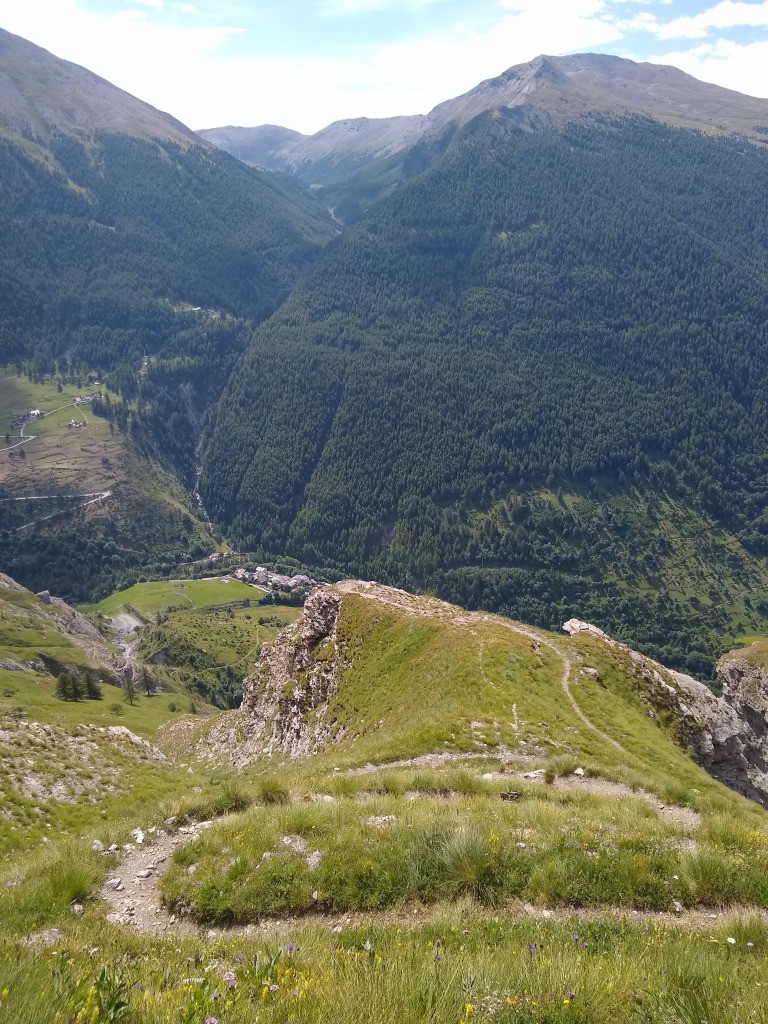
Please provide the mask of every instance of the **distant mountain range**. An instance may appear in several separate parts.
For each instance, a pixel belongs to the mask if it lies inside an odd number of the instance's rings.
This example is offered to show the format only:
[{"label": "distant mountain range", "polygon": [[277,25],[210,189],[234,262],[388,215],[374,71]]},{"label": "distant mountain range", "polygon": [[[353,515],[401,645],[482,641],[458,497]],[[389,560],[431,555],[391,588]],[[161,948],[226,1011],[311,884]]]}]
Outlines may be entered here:
[{"label": "distant mountain range", "polygon": [[581,54],[561,57],[541,56],[483,82],[465,94],[437,105],[429,114],[376,119],[360,118],[337,121],[311,136],[270,124],[252,128],[230,126],[203,130],[197,134],[240,159],[266,169],[287,171],[328,185],[351,167],[396,154],[410,147],[432,143],[485,112],[514,121],[524,128],[537,129],[599,114],[610,117],[647,116],[673,126],[694,129],[710,134],[745,137],[762,144],[768,143],[768,100],[753,98],[700,81],[673,67],[636,62],[604,54]]}]

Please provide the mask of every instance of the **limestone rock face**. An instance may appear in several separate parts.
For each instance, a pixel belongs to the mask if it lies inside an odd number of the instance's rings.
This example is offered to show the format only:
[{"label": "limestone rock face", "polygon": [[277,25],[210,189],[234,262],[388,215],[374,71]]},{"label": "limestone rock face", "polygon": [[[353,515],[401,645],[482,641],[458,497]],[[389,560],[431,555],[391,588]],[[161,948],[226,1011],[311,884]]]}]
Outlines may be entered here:
[{"label": "limestone rock face", "polygon": [[643,696],[653,709],[653,714],[666,713],[676,719],[679,742],[691,748],[697,761],[712,775],[734,790],[763,805],[768,804],[768,643],[724,656],[718,667],[718,678],[724,694],[718,698],[707,686],[690,676],[670,670],[607,636],[603,631],[590,624],[572,618],[562,628],[570,635],[586,633],[628,653],[635,663],[635,674],[642,682]]},{"label": "limestone rock face", "polygon": [[280,753],[294,758],[314,753],[344,734],[328,716],[329,704],[338,691],[339,675],[343,660],[338,643],[337,629],[342,596],[322,587],[314,591],[306,600],[303,616],[263,648],[261,658],[253,675],[245,680],[241,712],[245,737],[233,760],[240,765],[246,764],[260,754]]},{"label": "limestone rock face", "polygon": [[713,775],[731,788],[762,804],[768,804],[767,724],[764,717],[748,715],[744,703],[734,690],[730,696],[716,697],[706,686],[692,678],[678,673],[670,673],[676,684],[676,692],[670,695],[677,702],[680,712],[690,723],[689,741],[699,763]]}]

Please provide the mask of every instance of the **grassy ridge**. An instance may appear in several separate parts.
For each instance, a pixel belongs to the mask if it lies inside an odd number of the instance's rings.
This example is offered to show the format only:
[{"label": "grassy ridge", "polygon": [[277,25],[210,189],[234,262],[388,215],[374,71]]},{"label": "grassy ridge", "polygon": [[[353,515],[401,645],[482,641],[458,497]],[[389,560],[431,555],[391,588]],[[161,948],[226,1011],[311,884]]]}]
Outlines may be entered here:
[{"label": "grassy ridge", "polygon": [[[715,782],[678,746],[676,721],[649,716],[641,665],[626,652],[585,635],[570,638],[521,631],[498,617],[470,617],[437,602],[414,602],[409,611],[359,593],[344,593],[336,633],[342,675],[323,718],[334,723],[337,740],[307,763],[270,761],[270,771],[283,780],[279,799],[215,828],[179,851],[162,887],[168,901],[200,920],[218,923],[255,921],[264,916],[321,909],[350,912],[438,902],[466,894],[495,907],[517,898],[550,905],[587,906],[607,903],[628,908],[671,910],[676,904],[714,906],[744,903],[768,907],[768,832],[764,811]],[[315,647],[315,663],[334,659],[326,640]],[[262,766],[252,767],[258,785]]]}]

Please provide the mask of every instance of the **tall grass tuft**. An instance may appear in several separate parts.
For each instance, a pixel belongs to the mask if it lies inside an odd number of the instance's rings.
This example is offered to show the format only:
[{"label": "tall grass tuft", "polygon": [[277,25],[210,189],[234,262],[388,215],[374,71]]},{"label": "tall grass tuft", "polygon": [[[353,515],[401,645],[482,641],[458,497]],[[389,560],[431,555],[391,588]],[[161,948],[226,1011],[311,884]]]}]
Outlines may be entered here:
[{"label": "tall grass tuft", "polygon": [[291,795],[290,791],[281,780],[274,776],[268,776],[259,780],[257,784],[257,798],[259,803],[267,805],[284,805],[291,803]]}]

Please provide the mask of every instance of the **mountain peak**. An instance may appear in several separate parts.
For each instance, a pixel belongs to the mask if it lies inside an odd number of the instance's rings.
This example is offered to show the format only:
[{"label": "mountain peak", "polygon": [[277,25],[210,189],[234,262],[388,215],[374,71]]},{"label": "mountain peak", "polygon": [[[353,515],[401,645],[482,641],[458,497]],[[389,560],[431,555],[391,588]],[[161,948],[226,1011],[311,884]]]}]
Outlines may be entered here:
[{"label": "mountain peak", "polygon": [[273,126],[231,129],[211,129],[202,133],[203,137],[243,160],[276,170],[292,171],[322,183],[331,183],[374,159],[399,153],[418,143],[434,141],[485,112],[508,117],[530,130],[555,127],[598,114],[618,118],[629,116],[649,117],[675,127],[697,130],[712,135],[738,136],[765,146],[768,136],[768,100],[752,97],[700,81],[675,67],[643,63],[607,54],[585,53],[563,56],[539,55],[529,62],[511,67],[498,76],[483,81],[466,93],[440,103],[425,115],[340,119],[308,137]]},{"label": "mountain peak", "polygon": [[57,57],[46,50],[6,30],[0,29],[0,135],[11,136],[18,142],[20,136],[32,141],[44,141],[57,131],[88,137],[101,130],[173,142],[185,145],[200,144],[201,140],[193,131],[171,116],[132,96],[85,68]]},{"label": "mountain peak", "polygon": [[760,129],[768,124],[768,100],[748,96],[700,81],[675,67],[644,63],[606,54],[586,53],[556,57],[541,54],[528,63],[514,66],[496,77],[483,81],[467,93],[438,105],[427,117],[433,125],[441,128],[450,122],[461,124],[486,111],[496,112],[523,107],[536,122],[557,125],[597,113],[614,116],[637,115],[650,117],[674,126],[699,130],[708,134],[739,135],[764,144],[766,135]]}]

